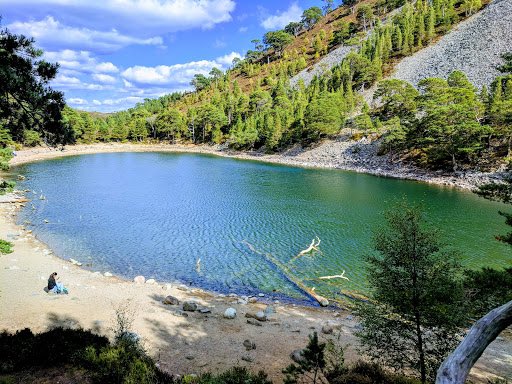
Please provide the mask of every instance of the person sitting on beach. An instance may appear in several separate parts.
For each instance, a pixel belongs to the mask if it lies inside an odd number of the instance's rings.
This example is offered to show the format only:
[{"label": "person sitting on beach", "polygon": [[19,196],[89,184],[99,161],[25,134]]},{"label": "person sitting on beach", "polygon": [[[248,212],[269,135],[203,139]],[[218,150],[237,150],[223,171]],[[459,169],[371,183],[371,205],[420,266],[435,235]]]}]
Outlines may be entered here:
[{"label": "person sitting on beach", "polygon": [[48,287],[47,287],[49,292],[59,293],[63,293],[67,294],[68,292],[61,282],[56,281],[60,278],[57,276],[57,272],[53,272],[50,276],[48,280]]}]

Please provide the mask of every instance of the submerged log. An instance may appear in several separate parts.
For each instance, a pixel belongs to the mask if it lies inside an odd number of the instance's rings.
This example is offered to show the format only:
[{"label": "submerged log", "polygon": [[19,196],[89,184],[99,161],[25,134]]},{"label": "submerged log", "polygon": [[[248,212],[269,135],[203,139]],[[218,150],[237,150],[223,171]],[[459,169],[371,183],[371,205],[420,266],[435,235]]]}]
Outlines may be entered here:
[{"label": "submerged log", "polygon": [[246,244],[251,251],[258,254],[262,256],[270,263],[276,267],[283,274],[286,279],[290,282],[297,288],[308,296],[315,300],[322,306],[328,306],[330,301],[326,298],[314,292],[314,288],[310,288],[305,285],[300,279],[293,274],[287,266],[268,253],[264,253],[256,250],[249,242],[245,241],[242,243]]},{"label": "submerged log", "polygon": [[509,302],[498,308],[494,309],[480,319],[473,325],[464,339],[455,350],[443,363],[438,371],[436,379],[436,384],[464,384],[470,370],[490,343],[506,328],[512,324],[512,301]]}]

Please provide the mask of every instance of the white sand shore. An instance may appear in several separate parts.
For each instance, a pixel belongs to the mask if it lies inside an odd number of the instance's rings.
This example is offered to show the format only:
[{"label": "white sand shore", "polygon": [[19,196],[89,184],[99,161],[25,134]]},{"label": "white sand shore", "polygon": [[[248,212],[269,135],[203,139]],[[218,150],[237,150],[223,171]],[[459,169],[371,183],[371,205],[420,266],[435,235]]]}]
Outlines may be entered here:
[{"label": "white sand shore", "polygon": [[[357,322],[347,311],[276,304],[276,314],[260,326],[248,324],[244,314],[266,309],[265,297],[254,304],[233,304],[237,299],[215,295],[194,288],[183,291],[176,285],[170,287],[162,282],[154,284],[138,284],[113,277],[107,277],[87,271],[57,257],[28,231],[14,222],[19,203],[0,203],[0,238],[14,242],[14,252],[0,257],[0,330],[14,331],[28,327],[37,332],[60,325],[95,329],[109,335],[114,324],[115,308],[126,305],[134,314],[133,330],[141,336],[149,352],[164,370],[177,374],[224,370],[234,365],[245,365],[254,370],[264,369],[276,383],[282,381],[281,369],[290,363],[289,353],[306,345],[309,334],[316,330],[324,337],[331,337],[321,333],[322,325],[329,320],[339,323],[343,344],[352,344],[346,354],[349,362],[356,358],[354,346],[357,342],[353,335]],[[484,382],[495,373],[512,376],[512,339],[508,336],[499,338],[484,355],[473,373],[474,382]],[[64,151],[37,149],[19,152],[11,164],[16,164],[74,154],[122,151],[156,151],[169,150],[169,146],[101,145],[69,147]],[[206,314],[191,311],[185,318],[178,307],[163,304],[162,299],[169,294],[182,300],[194,299],[203,306],[211,308],[212,313]],[[58,271],[62,281],[71,290],[69,295],[47,294],[44,290],[49,273]],[[225,309],[231,306],[238,310],[237,318],[233,320],[224,319],[222,315]],[[198,151],[198,147],[172,146],[173,151]],[[246,339],[256,344],[256,349],[247,352],[243,344]],[[200,152],[218,153],[203,147]]]}]

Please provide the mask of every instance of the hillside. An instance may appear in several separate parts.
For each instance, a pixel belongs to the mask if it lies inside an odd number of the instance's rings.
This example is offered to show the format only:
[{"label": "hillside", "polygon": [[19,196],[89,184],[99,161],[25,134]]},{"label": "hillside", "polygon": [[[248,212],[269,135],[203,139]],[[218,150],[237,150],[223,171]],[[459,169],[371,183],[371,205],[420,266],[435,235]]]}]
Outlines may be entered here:
[{"label": "hillside", "polygon": [[467,76],[471,83],[480,88],[484,85],[489,86],[494,79],[499,74],[496,67],[502,64],[501,55],[512,50],[512,0],[495,0],[479,13],[462,22],[435,44],[423,49],[412,56],[406,57],[397,65],[392,77],[410,82],[415,85],[422,79],[428,77],[438,77],[445,78],[455,70],[462,70]]}]

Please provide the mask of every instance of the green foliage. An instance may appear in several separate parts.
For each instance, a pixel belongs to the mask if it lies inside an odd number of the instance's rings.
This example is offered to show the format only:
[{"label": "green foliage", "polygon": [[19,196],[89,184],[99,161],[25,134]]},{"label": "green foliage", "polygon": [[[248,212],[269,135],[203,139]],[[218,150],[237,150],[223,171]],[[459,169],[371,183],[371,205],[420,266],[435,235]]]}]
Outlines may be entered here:
[{"label": "green foliage", "polygon": [[37,146],[41,144],[41,139],[40,135],[37,131],[31,130],[27,130],[25,131],[24,132],[23,139],[23,143],[24,145],[29,147],[33,147]]},{"label": "green foliage", "polygon": [[512,300],[512,268],[507,268],[502,270],[498,270],[490,268],[483,268],[480,270],[465,270],[464,287],[471,304],[468,308],[471,317],[476,318],[480,318],[494,308],[498,307]]},{"label": "green foliage", "polygon": [[392,374],[386,371],[380,366],[374,363],[370,363],[362,361],[358,361],[344,373],[337,375],[330,375],[328,376],[330,384],[417,384],[419,381],[409,377]]},{"label": "green foliage", "polygon": [[362,329],[357,335],[360,339],[364,349],[373,360],[379,361],[396,370],[409,368],[418,373],[423,382],[434,377],[438,367],[444,358],[458,342],[459,328],[465,322],[464,299],[461,274],[462,270],[455,254],[442,249],[437,233],[433,230],[425,227],[422,214],[418,207],[402,202],[386,213],[387,225],[374,231],[374,247],[377,252],[367,257],[368,265],[367,271],[369,284],[371,288],[371,301],[361,304],[356,311],[361,319]]},{"label": "green foliage", "polygon": [[296,364],[291,364],[282,371],[285,375],[284,384],[295,384],[301,382],[305,382],[314,384],[325,382],[325,370],[326,366],[325,355],[325,350],[326,344],[319,342],[317,333],[315,331],[314,334],[309,336],[309,342],[305,349],[302,350],[302,360]]},{"label": "green foliage", "polygon": [[340,94],[324,92],[310,102],[305,110],[304,120],[306,128],[310,133],[309,137],[316,138],[325,135],[332,135],[337,134],[340,130],[344,121],[344,106],[339,95]]},{"label": "green foliage", "polygon": [[271,31],[266,33],[263,38],[263,42],[270,48],[274,49],[278,56],[281,56],[283,51],[293,40],[293,36],[282,30],[277,31]]},{"label": "green foliage", "polygon": [[11,138],[18,142],[22,142],[24,138],[24,131],[33,130],[38,132],[46,143],[51,144],[64,143],[69,141],[70,133],[66,125],[62,123],[62,117],[61,112],[64,106],[63,94],[54,90],[48,86],[48,82],[56,77],[58,65],[49,63],[41,59],[43,52],[34,47],[34,40],[21,35],[15,35],[5,29],[0,31],[0,121],[2,128],[7,130]]},{"label": "green foliage", "polygon": [[12,243],[2,239],[0,239],[0,254],[8,254],[13,252],[12,248],[13,246],[13,244]]},{"label": "green foliage", "polygon": [[0,195],[4,195],[6,193],[12,192],[12,191],[14,188],[16,183],[13,181],[4,180],[0,180]]},{"label": "green foliage", "polygon": [[311,29],[322,17],[322,11],[319,7],[313,6],[303,11],[302,18],[301,20],[307,29]]},{"label": "green foliage", "polygon": [[192,379],[191,382],[195,384],[271,384],[271,381],[267,379],[267,375],[262,371],[256,374],[251,373],[246,367],[234,367],[226,371],[217,375],[214,375],[210,373],[204,374],[200,376],[196,379]]},{"label": "green foliage", "polygon": [[13,155],[13,151],[11,148],[7,147],[5,148],[0,148],[0,170],[7,171],[9,168],[9,162]]},{"label": "green foliage", "polygon": [[108,339],[104,337],[95,335],[89,331],[55,328],[55,329],[42,333],[34,335],[29,329],[25,329],[12,334],[6,332],[0,333],[0,373],[8,373],[34,367],[56,367],[71,363],[74,363],[80,360],[80,353],[88,347],[101,348],[108,344]]}]

